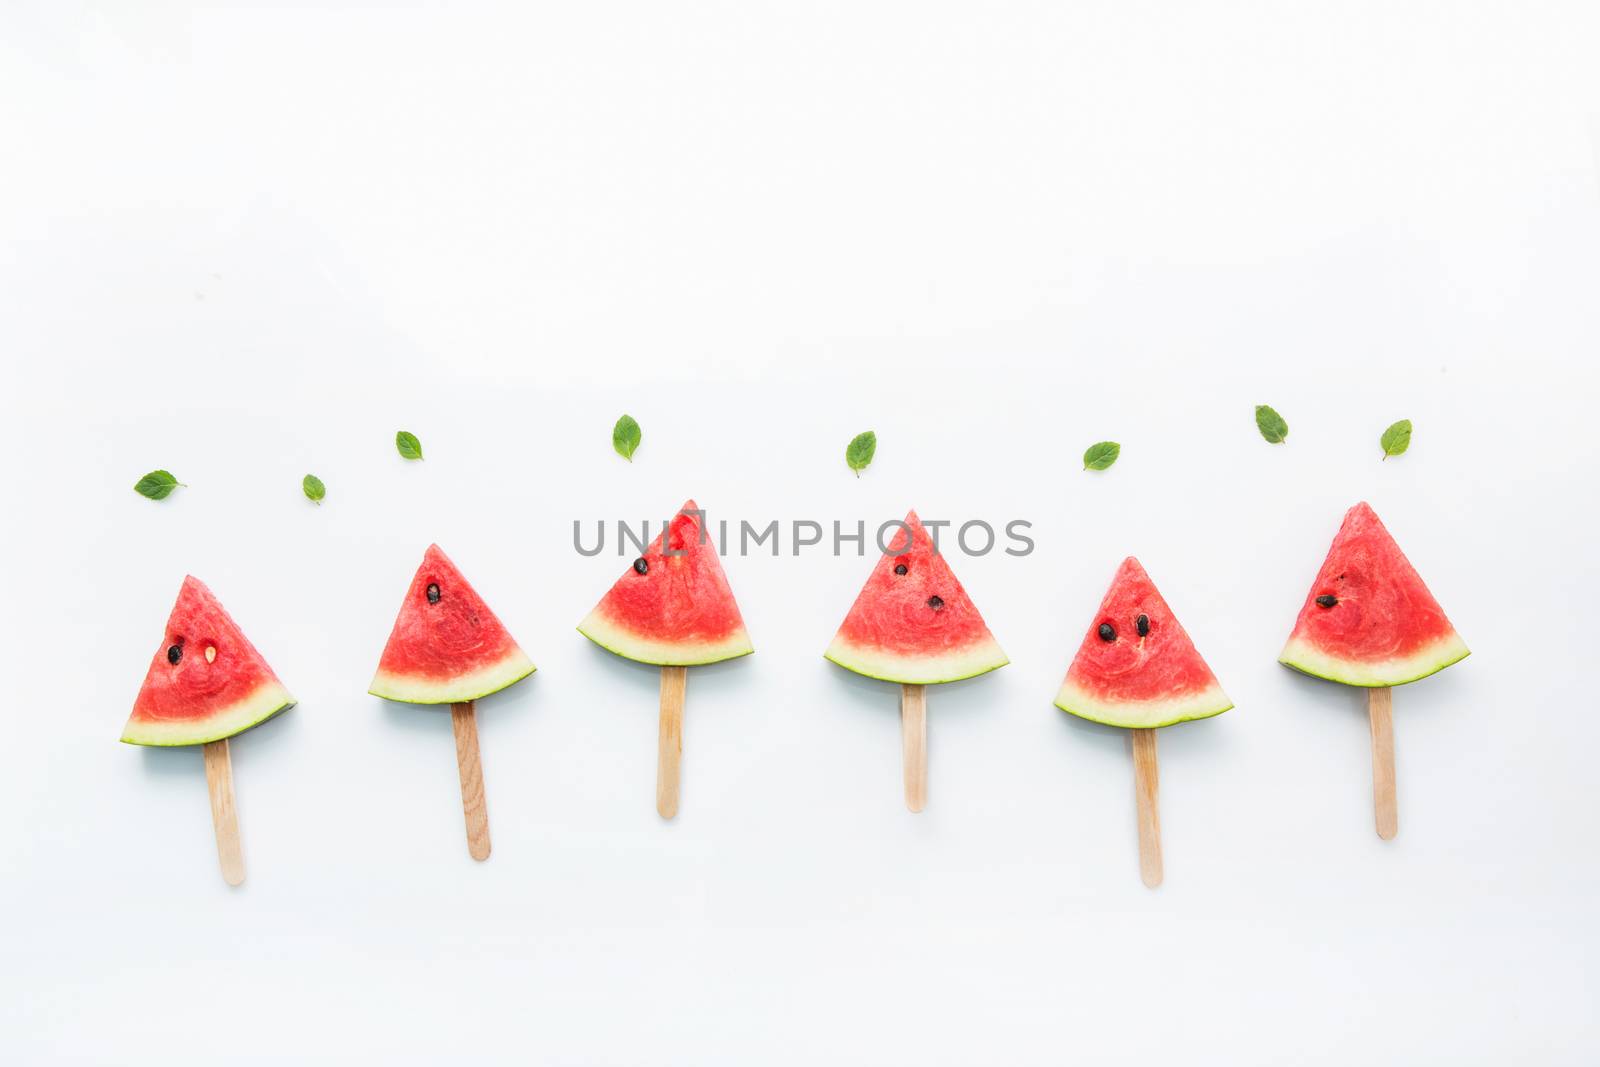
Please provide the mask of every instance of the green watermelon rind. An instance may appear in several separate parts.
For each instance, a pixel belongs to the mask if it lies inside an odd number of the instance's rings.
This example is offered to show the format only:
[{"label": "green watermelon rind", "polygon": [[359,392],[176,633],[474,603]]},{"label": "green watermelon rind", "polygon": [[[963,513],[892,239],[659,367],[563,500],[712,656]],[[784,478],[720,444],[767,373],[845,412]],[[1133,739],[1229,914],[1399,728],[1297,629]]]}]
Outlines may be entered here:
[{"label": "green watermelon rind", "polygon": [[1457,633],[1452,632],[1421,651],[1410,656],[1375,664],[1346,659],[1318,651],[1308,642],[1291,637],[1279,658],[1280,663],[1301,673],[1331,681],[1364,688],[1386,688],[1410,683],[1430,676],[1466,658],[1471,652]]},{"label": "green watermelon rind", "polygon": [[824,653],[824,658],[859,675],[898,684],[941,684],[979,676],[1008,665],[1010,661],[993,637],[976,642],[960,652],[921,656],[898,654],[867,647],[836,637]]},{"label": "green watermelon rind", "polygon": [[[1112,704],[1095,700],[1068,683],[1064,683],[1058,693],[1054,706],[1077,717],[1110,726],[1132,729],[1161,728],[1185,722],[1202,720],[1222,714],[1235,706],[1218,684],[1183,698],[1153,701]],[[1145,708],[1146,715],[1130,715],[1131,710]]]},{"label": "green watermelon rind", "polygon": [[433,679],[381,670],[375,675],[368,692],[372,695],[403,703],[430,705],[461,703],[479,699],[500,691],[534,674],[537,668],[520,648],[514,647],[496,663],[469,672],[441,679]]},{"label": "green watermelon rind", "polygon": [[246,697],[225,708],[199,719],[155,721],[130,719],[120,740],[124,743],[149,747],[182,747],[209,743],[234,736],[261,724],[294,706],[297,700],[275,679],[265,681]]},{"label": "green watermelon rind", "polygon": [[752,654],[754,649],[748,633],[742,625],[728,637],[720,640],[668,642],[631,632],[605,616],[597,609],[589,614],[577,627],[578,632],[602,648],[624,658],[646,664],[664,666],[701,666],[733,659]]}]

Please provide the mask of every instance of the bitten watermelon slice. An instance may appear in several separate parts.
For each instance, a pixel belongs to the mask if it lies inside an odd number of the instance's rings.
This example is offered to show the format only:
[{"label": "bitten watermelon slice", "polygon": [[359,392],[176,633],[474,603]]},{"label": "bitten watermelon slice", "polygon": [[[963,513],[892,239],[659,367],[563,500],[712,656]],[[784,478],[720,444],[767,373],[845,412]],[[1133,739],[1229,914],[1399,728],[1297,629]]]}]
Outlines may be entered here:
[{"label": "bitten watermelon slice", "polygon": [[943,555],[939,554],[914,510],[910,512],[868,579],[825,654],[828,659],[859,674],[903,684],[931,684],[957,680],[986,673],[1009,662]]},{"label": "bitten watermelon slice", "polygon": [[1234,706],[1138,560],[1130,556],[1122,562],[1067,673],[1055,702],[1058,707],[1082,718],[1126,728],[1153,728],[1218,715]]},{"label": "bitten watermelon slice", "polygon": [[579,632],[607,650],[638,662],[668,666],[702,665],[751,654],[754,649],[714,546],[703,525],[694,500],[688,500],[660,534],[578,626]]},{"label": "bitten watermelon slice", "polygon": [[534,673],[535,667],[491,610],[438,545],[429,546],[404,599],[369,692],[396,701],[429,704],[466,702],[496,692]]},{"label": "bitten watermelon slice", "polygon": [[201,744],[233,736],[293,706],[295,700],[203,582],[186,575],[121,740],[125,743],[154,746],[177,746]]},{"label": "bitten watermelon slice", "polygon": [[1470,652],[1425,584],[1370,506],[1362,501],[1348,511],[1303,607],[1279,661],[1302,672],[1355,686],[1388,687],[1424,678],[1466,657]]}]

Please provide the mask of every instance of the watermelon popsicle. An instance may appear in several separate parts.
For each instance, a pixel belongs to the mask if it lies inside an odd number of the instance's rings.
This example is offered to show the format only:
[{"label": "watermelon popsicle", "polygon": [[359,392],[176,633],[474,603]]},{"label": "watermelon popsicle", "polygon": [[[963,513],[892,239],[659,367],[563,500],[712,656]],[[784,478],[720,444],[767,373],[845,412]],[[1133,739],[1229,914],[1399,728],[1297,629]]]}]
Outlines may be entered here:
[{"label": "watermelon popsicle", "polygon": [[1367,689],[1372,748],[1375,823],[1379,838],[1391,841],[1399,832],[1395,784],[1391,687],[1425,678],[1465,658],[1470,652],[1423,581],[1370,506],[1363,501],[1349,509],[1301,609],[1294,628],[1278,660],[1303,673]]},{"label": "watermelon popsicle", "polygon": [[122,737],[124,743],[148,746],[202,746],[220,865],[226,883],[241,885],[244,873],[233,784],[229,739],[295,705],[292,696],[208,588],[196,578],[186,575]]},{"label": "watermelon popsicle", "polygon": [[1130,730],[1134,760],[1141,875],[1147,887],[1159,887],[1164,877],[1159,818],[1159,776],[1155,731],[1159,728],[1219,714],[1234,706],[1137,558],[1127,557],[1119,567],[1058,692],[1055,706],[1079,717]]},{"label": "watermelon popsicle", "polygon": [[658,738],[657,812],[664,819],[674,818],[679,807],[683,718],[688,667],[713,663],[752,654],[753,646],[716,551],[704,527],[704,515],[692,499],[685,502],[674,517],[577,627],[580,633],[608,651],[633,661],[660,666],[660,708]]},{"label": "watermelon popsicle", "polygon": [[373,695],[400,702],[435,705],[450,704],[469,854],[479,862],[488,858],[491,848],[475,711],[475,700],[506,688],[532,674],[536,668],[485,602],[437,544],[429,547],[407,590],[369,691]]},{"label": "watermelon popsicle", "polygon": [[927,786],[925,686],[984,674],[1010,662],[913,509],[908,515],[869,577],[825,654],[826,659],[859,674],[900,684],[905,802],[911,812],[921,812],[925,806]]}]

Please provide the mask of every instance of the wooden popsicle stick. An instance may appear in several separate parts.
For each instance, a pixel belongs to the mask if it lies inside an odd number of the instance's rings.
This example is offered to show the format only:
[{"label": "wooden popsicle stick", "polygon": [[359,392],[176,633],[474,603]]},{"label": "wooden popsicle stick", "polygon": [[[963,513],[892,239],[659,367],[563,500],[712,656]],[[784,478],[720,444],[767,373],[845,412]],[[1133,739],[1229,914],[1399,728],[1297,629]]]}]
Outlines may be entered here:
[{"label": "wooden popsicle stick", "polygon": [[474,701],[451,704],[452,725],[455,741],[469,855],[475,860],[484,861],[490,856],[491,845]]},{"label": "wooden popsicle stick", "polygon": [[220,866],[225,882],[231,886],[238,886],[244,881],[245,873],[239,833],[228,738],[203,744],[203,755]]},{"label": "wooden popsicle stick", "polygon": [[1143,882],[1149,888],[1160,887],[1164,878],[1159,815],[1159,778],[1156,729],[1132,729],[1132,742],[1136,792],[1140,869]]},{"label": "wooden popsicle stick", "polygon": [[927,792],[927,758],[925,685],[904,684],[902,688],[902,734],[904,787],[906,807],[913,813],[921,812],[925,808]]},{"label": "wooden popsicle stick", "polygon": [[1371,734],[1375,822],[1378,836],[1385,841],[1394,839],[1398,831],[1398,821],[1392,711],[1392,689],[1385,687],[1368,688],[1368,705]]},{"label": "wooden popsicle stick", "polygon": [[686,690],[687,667],[681,666],[662,666],[660,681],[660,707],[658,745],[658,774],[656,800],[658,814],[666,820],[676,816],[679,804],[683,719]]}]

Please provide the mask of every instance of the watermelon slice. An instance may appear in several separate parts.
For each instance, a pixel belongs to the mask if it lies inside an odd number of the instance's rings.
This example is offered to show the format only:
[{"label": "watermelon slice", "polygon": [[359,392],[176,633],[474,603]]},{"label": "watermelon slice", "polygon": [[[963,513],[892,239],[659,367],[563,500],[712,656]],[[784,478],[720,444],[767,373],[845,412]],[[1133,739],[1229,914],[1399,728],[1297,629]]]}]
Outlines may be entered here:
[{"label": "watermelon slice", "polygon": [[202,744],[233,736],[293,706],[295,700],[207,587],[195,577],[186,576],[122,737],[124,743],[153,746],[177,746]]},{"label": "watermelon slice", "polygon": [[1369,505],[1362,501],[1347,512],[1280,657],[1281,663],[1308,674],[1361,687],[1388,687],[1424,678],[1466,657],[1470,652],[1416,571]]},{"label": "watermelon slice", "polygon": [[1122,562],[1054,701],[1058,707],[1082,718],[1125,728],[1153,728],[1218,715],[1234,706],[1138,560],[1130,556]]},{"label": "watermelon slice", "polygon": [[867,676],[904,684],[931,684],[957,680],[986,673],[1009,662],[943,555],[939,554],[914,510],[910,512],[868,579],[825,654],[826,658],[848,669]]},{"label": "watermelon slice", "polygon": [[626,658],[649,664],[677,666],[702,665],[753,653],[751,640],[715,549],[704,528],[694,500],[688,500],[664,530],[578,626],[579,632],[600,646]]},{"label": "watermelon slice", "polygon": [[392,700],[428,704],[467,702],[498,691],[532,674],[536,668],[471,585],[436,543],[428,548],[403,601],[369,692]]}]

